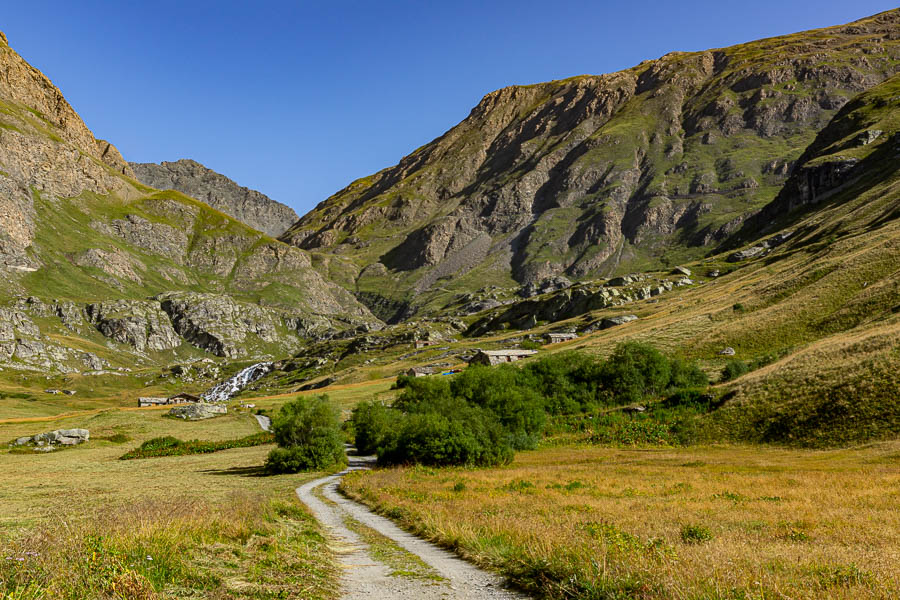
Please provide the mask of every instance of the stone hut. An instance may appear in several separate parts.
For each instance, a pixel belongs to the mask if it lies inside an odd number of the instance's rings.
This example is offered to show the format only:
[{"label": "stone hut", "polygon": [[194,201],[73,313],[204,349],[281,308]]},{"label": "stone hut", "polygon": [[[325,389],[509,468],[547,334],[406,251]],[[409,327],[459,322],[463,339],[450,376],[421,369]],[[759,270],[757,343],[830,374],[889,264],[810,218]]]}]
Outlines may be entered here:
[{"label": "stone hut", "polygon": [[432,375],[438,372],[438,371],[435,367],[413,367],[407,370],[404,374],[410,377],[420,377],[425,376]]},{"label": "stone hut", "polygon": [[566,332],[557,332],[553,333],[547,333],[544,338],[551,344],[559,343],[561,342],[573,340],[578,338],[578,335],[576,333]]},{"label": "stone hut", "polygon": [[538,351],[532,350],[507,349],[507,350],[480,351],[468,361],[470,365],[480,365],[491,366],[504,363],[514,362],[528,356],[534,355]]}]

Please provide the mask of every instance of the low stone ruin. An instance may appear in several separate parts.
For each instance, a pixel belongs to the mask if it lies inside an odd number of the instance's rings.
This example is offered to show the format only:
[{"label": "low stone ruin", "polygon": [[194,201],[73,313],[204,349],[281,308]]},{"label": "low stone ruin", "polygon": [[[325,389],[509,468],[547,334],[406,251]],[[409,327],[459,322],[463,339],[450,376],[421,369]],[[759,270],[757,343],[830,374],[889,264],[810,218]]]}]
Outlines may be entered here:
[{"label": "low stone ruin", "polygon": [[212,418],[227,413],[227,409],[224,405],[205,403],[196,403],[173,407],[168,414],[171,416],[192,421]]},{"label": "low stone ruin", "polygon": [[11,445],[15,447],[29,446],[33,447],[36,452],[49,452],[55,450],[61,446],[74,446],[88,441],[90,436],[88,429],[74,428],[76,429],[64,429],[56,430],[31,436],[21,437],[15,440]]}]

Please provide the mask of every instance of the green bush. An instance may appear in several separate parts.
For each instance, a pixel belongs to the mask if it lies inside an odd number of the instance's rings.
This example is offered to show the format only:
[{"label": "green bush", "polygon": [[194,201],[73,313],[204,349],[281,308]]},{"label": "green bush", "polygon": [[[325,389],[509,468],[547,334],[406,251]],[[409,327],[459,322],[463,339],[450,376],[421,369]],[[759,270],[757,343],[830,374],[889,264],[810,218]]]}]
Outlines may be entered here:
[{"label": "green bush", "polygon": [[522,369],[520,377],[521,383],[535,390],[543,397],[546,411],[550,414],[573,414],[585,412],[598,405],[602,396],[601,376],[602,360],[580,352],[563,352],[542,358],[529,364]]},{"label": "green bush", "polygon": [[389,408],[380,403],[373,401],[364,401],[353,409],[350,421],[354,434],[354,445],[360,454],[367,455],[376,454],[387,433],[395,423],[397,411]]},{"label": "green bush", "polygon": [[121,456],[119,460],[124,460],[186,455],[216,452],[227,449],[249,447],[273,443],[275,438],[268,432],[261,432],[242,438],[229,440],[211,441],[194,440],[190,441],[183,441],[170,436],[155,438],[146,441],[139,447]]},{"label": "green bush", "polygon": [[596,424],[596,428],[590,439],[591,443],[609,445],[636,445],[640,446],[651,445],[671,445],[677,442],[671,432],[670,425],[648,416],[637,416],[633,417],[617,413],[611,413],[600,418]]},{"label": "green bush", "polygon": [[378,450],[378,463],[384,465],[409,464],[421,464],[433,466],[488,466],[508,463],[512,459],[513,449],[503,428],[491,412],[468,404],[458,399],[446,398],[420,403],[414,407],[415,411],[401,416],[385,436]]},{"label": "green bush", "polygon": [[329,402],[326,395],[314,398],[299,398],[284,405],[273,420],[271,428],[275,439],[279,446],[270,453],[266,461],[266,468],[269,472],[280,473],[290,473],[313,470],[323,470],[345,464],[346,460],[343,445],[340,420],[337,412]]},{"label": "green bush", "polygon": [[699,367],[696,363],[691,363],[679,358],[675,358],[670,361],[670,374],[669,389],[678,389],[707,387],[709,384],[709,378]]},{"label": "green bush", "polygon": [[737,378],[745,374],[750,371],[750,366],[745,362],[737,359],[733,359],[727,362],[723,369],[721,377],[722,381],[729,381]]},{"label": "green bush", "polygon": [[453,380],[449,387],[449,391],[452,397],[464,400],[468,404],[485,409],[493,413],[505,431],[511,446],[515,449],[529,449],[534,448],[542,435],[546,424],[546,412],[544,408],[544,400],[536,390],[529,386],[521,384],[522,371],[511,365],[504,365],[496,368],[482,367],[472,367]]},{"label": "green bush", "polygon": [[637,402],[649,396],[659,396],[668,388],[671,377],[671,362],[660,352],[650,345],[637,342],[626,342],[619,345],[602,367],[600,375],[603,386],[611,404],[621,405]]}]

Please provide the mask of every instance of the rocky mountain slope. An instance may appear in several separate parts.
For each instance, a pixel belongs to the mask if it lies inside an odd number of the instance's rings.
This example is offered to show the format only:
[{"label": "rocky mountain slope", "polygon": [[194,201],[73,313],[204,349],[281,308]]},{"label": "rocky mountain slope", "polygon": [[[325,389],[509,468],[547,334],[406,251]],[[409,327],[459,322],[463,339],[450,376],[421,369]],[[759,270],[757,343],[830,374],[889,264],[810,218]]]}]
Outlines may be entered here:
[{"label": "rocky mountain slope", "polygon": [[28,64],[0,36],[0,281],[0,361],[2,369],[56,371],[102,371],[111,365],[125,369],[140,363],[169,363],[177,355],[198,357],[207,354],[230,357],[274,356],[301,345],[312,336],[326,336],[357,327],[378,329],[380,322],[346,290],[322,279],[307,252],[275,240],[196,200],[175,191],[158,191],[136,181],[130,166],[110,143],[97,140],[49,79]]},{"label": "rocky mountain slope", "polygon": [[[896,392],[900,387],[900,203],[900,78],[899,74],[850,99],[803,152],[781,192],[731,238],[735,246],[672,269],[574,283],[559,277],[539,286],[485,288],[457,296],[440,310],[442,317],[407,321],[376,333],[310,345],[260,383],[267,394],[339,383],[362,382],[421,366],[440,373],[459,366],[478,349],[540,348],[540,356],[573,349],[606,356],[622,341],[646,341],[672,355],[697,361],[716,385],[708,391],[715,400],[695,423],[697,432],[716,440],[724,439],[808,446],[841,445],[896,438],[900,423]],[[573,340],[539,346],[549,333],[566,333]],[[725,365],[744,365],[740,375],[724,376]]]},{"label": "rocky mountain slope", "polygon": [[242,222],[271,236],[276,237],[282,234],[299,219],[297,215],[290,207],[273,200],[259,192],[239,185],[227,177],[214,171],[195,161],[188,159],[184,159],[173,162],[151,163],[130,163],[135,178],[142,183],[157,189],[173,189],[192,197]]},{"label": "rocky mountain slope", "polygon": [[295,224],[281,239],[302,248],[331,255],[330,275],[373,307],[409,302],[422,305],[489,284],[504,286],[533,283],[561,273],[574,278],[609,275],[672,264],[707,254],[741,227],[745,219],[775,198],[803,151],[848,99],[900,72],[900,9],[845,25],[702,52],[676,52],[617,73],[505,88],[487,95],[460,124],[390,168],[355,182],[329,198]]}]

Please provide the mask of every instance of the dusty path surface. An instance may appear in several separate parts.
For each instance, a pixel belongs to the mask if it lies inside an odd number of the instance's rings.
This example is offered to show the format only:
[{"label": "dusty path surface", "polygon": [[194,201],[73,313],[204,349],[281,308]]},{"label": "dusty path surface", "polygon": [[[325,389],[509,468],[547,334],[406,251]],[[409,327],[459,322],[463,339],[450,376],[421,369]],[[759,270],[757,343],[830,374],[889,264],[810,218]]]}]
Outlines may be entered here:
[{"label": "dusty path surface", "polygon": [[[342,575],[342,597],[347,600],[386,600],[390,599],[417,600],[522,600],[528,597],[502,588],[502,578],[477,568],[453,554],[402,530],[389,520],[373,513],[363,505],[346,498],[336,490],[343,474],[351,470],[370,468],[374,461],[372,457],[350,457],[350,467],[342,473],[309,482],[296,490],[299,497],[310,509],[327,530],[344,571]],[[401,573],[373,556],[372,547],[347,525],[355,522],[388,538],[390,542],[421,559],[432,576],[425,578]],[[358,531],[360,525],[350,525]]]}]

